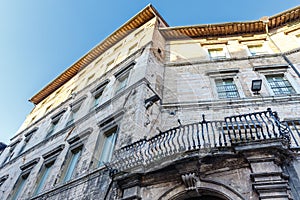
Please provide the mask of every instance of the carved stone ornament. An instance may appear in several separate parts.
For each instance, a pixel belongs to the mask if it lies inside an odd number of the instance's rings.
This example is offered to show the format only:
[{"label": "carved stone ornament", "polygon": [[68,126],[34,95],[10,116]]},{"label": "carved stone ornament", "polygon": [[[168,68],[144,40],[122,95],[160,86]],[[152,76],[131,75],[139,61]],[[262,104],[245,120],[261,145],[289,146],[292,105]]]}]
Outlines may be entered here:
[{"label": "carved stone ornament", "polygon": [[198,194],[198,189],[196,188],[199,188],[201,183],[200,179],[194,174],[196,173],[187,173],[189,174],[185,174],[181,176],[184,184],[186,188],[186,190],[194,190],[194,188],[197,192]]}]

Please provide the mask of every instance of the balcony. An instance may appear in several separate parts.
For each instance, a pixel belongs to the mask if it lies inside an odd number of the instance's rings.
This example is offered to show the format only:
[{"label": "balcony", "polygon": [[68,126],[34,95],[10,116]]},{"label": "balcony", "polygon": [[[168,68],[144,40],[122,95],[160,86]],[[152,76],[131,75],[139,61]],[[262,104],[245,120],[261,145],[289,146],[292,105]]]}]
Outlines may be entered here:
[{"label": "balcony", "polygon": [[232,147],[241,143],[246,144],[250,142],[261,142],[269,140],[280,140],[289,148],[293,150],[299,150],[300,136],[299,128],[300,121],[295,122],[291,121],[281,122],[277,114],[270,109],[266,111],[227,117],[222,121],[207,121],[204,116],[201,122],[179,126],[160,133],[152,138],[141,140],[117,150],[114,153],[113,159],[109,165],[113,169],[119,172],[137,169],[141,169],[144,167],[156,165],[181,158],[188,154],[194,153],[207,154],[211,152],[230,151]]}]

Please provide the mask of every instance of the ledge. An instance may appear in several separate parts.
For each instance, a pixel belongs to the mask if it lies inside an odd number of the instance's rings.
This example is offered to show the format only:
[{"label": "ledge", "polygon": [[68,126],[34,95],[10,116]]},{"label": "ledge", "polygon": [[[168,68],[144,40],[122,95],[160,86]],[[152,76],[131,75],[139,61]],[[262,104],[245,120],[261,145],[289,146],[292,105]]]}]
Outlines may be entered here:
[{"label": "ledge", "polygon": [[164,65],[167,67],[178,67],[190,65],[202,64],[213,63],[225,62],[236,61],[250,60],[255,59],[265,58],[278,57],[282,55],[283,54],[277,53],[273,54],[266,54],[253,56],[241,57],[226,58],[222,59],[208,60],[186,61],[182,62],[178,61],[172,62],[168,62]]},{"label": "ledge", "polygon": [[288,65],[286,64],[279,64],[277,65],[271,65],[255,66],[253,68],[253,70],[256,71],[273,70],[280,70],[284,69],[284,70],[288,69]]},{"label": "ledge", "polygon": [[[243,106],[248,106],[253,104],[255,105],[264,104],[267,102],[278,103],[287,102],[292,103],[299,102],[300,104],[300,94],[292,94],[294,95],[286,96],[287,95],[281,96],[270,96],[262,97],[264,96],[254,97],[248,97],[236,99],[219,99],[213,99],[209,101],[192,101],[188,102],[186,101],[182,102],[178,102],[162,103],[162,109],[168,110],[169,109],[173,109],[178,110],[179,106],[181,108],[190,108],[195,109],[195,106],[197,109],[218,108],[231,108]],[[161,111],[164,112],[164,110]]]},{"label": "ledge", "polygon": [[288,148],[283,145],[283,139],[278,138],[274,139],[265,139],[248,142],[234,143],[232,143],[232,145],[234,148],[236,152],[240,152],[247,151],[263,149],[272,148],[286,149]]}]

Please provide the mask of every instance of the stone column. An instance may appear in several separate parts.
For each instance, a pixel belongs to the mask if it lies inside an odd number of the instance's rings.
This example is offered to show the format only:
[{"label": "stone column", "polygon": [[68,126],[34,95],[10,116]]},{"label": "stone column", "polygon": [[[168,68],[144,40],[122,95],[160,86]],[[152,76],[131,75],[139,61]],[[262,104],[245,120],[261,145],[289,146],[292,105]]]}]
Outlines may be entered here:
[{"label": "stone column", "polygon": [[120,179],[117,181],[119,186],[122,190],[123,195],[122,196],[121,200],[138,200],[142,199],[141,196],[140,192],[141,186],[141,176],[138,174],[133,174],[123,179]]},{"label": "stone column", "polygon": [[259,199],[264,200],[288,200],[292,199],[288,183],[289,175],[284,174],[282,169],[281,164],[289,159],[289,155],[288,151],[280,140],[272,140],[268,141],[262,141],[248,142],[244,144],[238,144],[235,148],[238,152],[243,154],[248,161],[252,170],[251,177],[253,189],[258,193]]}]

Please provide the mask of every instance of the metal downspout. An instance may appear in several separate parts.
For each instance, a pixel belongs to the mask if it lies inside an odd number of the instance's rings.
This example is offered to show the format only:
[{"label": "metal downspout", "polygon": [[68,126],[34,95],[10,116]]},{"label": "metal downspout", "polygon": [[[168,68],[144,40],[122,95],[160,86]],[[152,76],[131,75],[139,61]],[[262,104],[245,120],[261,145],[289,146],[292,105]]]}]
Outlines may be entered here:
[{"label": "metal downspout", "polygon": [[273,40],[270,36],[269,30],[268,28],[269,18],[267,17],[263,17],[262,19],[261,17],[261,21],[265,24],[265,30],[268,38],[278,50],[283,58],[293,70],[297,75],[300,79],[300,73],[290,60],[288,58],[281,50],[278,46]]}]

